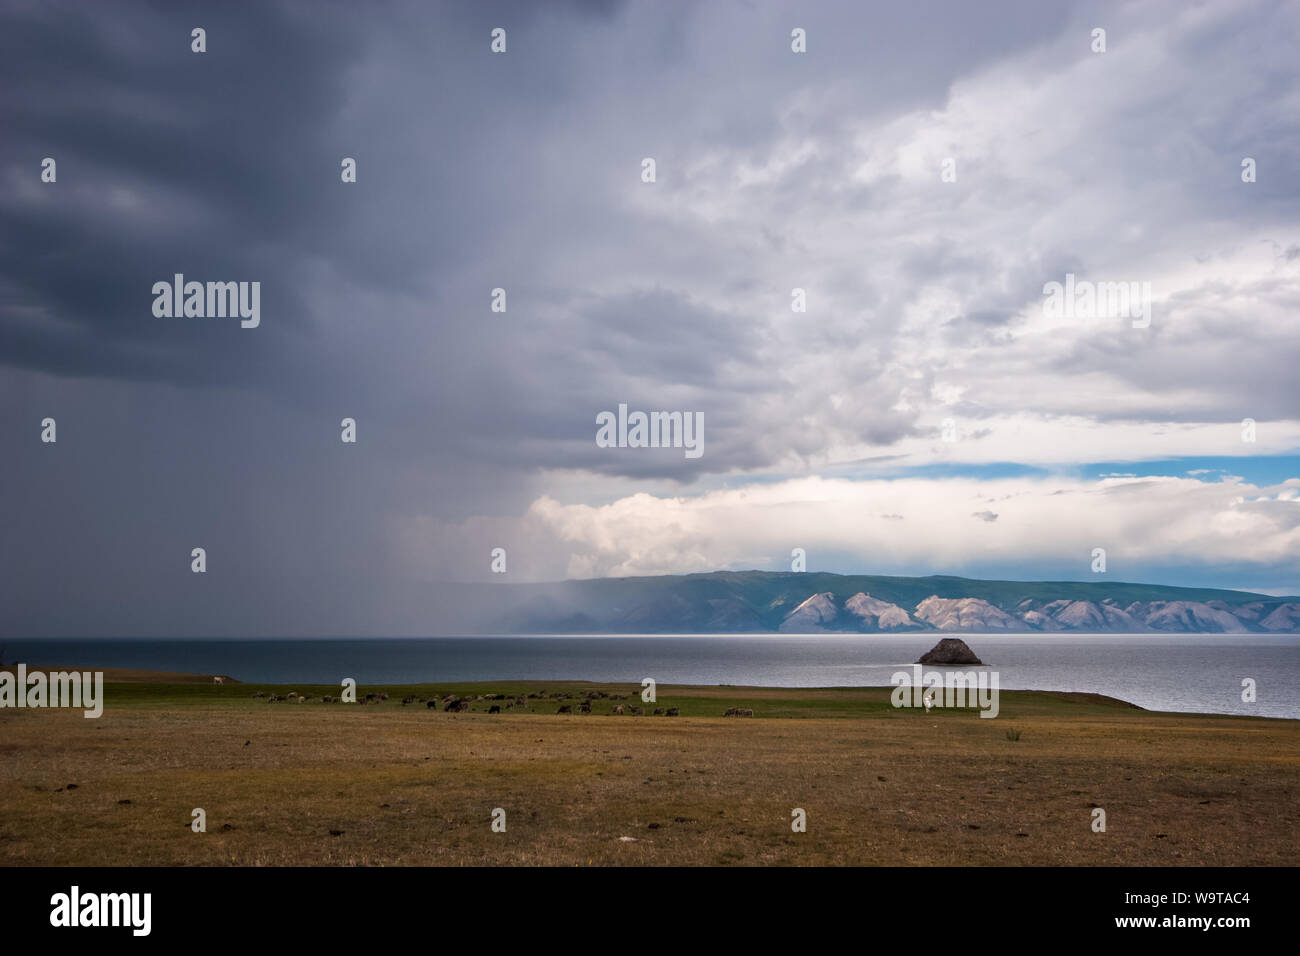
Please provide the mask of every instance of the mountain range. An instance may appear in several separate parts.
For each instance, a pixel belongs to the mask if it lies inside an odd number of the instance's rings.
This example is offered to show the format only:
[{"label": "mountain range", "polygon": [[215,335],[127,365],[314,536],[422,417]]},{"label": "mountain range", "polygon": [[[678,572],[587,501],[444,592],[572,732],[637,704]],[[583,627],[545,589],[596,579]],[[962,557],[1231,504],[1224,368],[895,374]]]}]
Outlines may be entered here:
[{"label": "mountain range", "polygon": [[1126,583],[989,581],[948,576],[906,577],[799,572],[736,571],[694,574],[592,579],[549,584],[501,585],[510,592],[488,629],[496,633],[896,633],[921,631],[995,633],[1077,632],[1082,633],[1300,633],[1300,597],[1279,597],[1243,591]]}]

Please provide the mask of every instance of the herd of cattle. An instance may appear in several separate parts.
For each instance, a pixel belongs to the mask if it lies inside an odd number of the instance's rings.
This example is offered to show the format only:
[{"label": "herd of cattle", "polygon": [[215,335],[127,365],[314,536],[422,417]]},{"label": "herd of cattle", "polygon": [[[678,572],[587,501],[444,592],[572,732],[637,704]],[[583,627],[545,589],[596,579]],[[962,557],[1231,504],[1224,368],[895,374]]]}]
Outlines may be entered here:
[{"label": "herd of cattle", "polygon": [[[401,702],[403,706],[423,704],[429,709],[440,709],[445,712],[456,713],[469,710],[474,703],[489,702],[488,714],[498,714],[513,709],[530,709],[529,700],[554,702],[558,704],[557,714],[592,713],[592,702],[601,699],[616,701],[627,700],[630,695],[609,693],[602,691],[588,691],[580,696],[568,693],[539,691],[513,696],[498,693],[463,697],[453,694],[429,697],[407,696]],[[255,691],[251,696],[256,699],[265,699],[268,703],[279,702],[303,703],[316,699],[310,695],[301,695],[293,690],[283,695]],[[609,714],[644,716],[648,709],[631,704],[614,703]],[[355,702],[361,704],[376,704],[390,700],[388,693],[369,693]],[[679,716],[679,707],[659,707],[650,712],[656,716]],[[737,716],[753,717],[752,709],[731,707],[723,715],[728,717]],[[340,702],[341,698],[323,695],[319,700],[324,703]]]}]

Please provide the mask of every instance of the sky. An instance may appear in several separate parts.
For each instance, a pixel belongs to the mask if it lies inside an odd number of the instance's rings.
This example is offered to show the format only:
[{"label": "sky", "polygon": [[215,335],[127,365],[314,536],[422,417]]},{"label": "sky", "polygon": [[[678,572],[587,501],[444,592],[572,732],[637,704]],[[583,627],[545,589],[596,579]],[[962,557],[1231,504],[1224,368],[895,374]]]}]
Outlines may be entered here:
[{"label": "sky", "polygon": [[[1282,2],[725,2],[98,4],[3,1],[0,19],[0,636],[390,634],[437,632],[457,585],[789,566],[801,548],[809,570],[1023,579],[1122,580],[1300,593],[1300,188],[1300,7]],[[260,282],[260,320],[155,315],[153,285],[180,273],[189,281]],[[623,406],[702,419],[701,455],[674,448],[602,447],[596,416]],[[1134,283],[1136,312],[1048,308],[1049,283]]]}]

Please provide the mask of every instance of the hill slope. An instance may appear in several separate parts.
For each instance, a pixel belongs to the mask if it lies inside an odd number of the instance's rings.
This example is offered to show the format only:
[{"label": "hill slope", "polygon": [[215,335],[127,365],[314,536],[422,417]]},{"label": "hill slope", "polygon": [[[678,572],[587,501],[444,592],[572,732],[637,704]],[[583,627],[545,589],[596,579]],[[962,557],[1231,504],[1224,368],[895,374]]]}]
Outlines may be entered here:
[{"label": "hill slope", "polygon": [[1030,633],[1034,632],[1133,633],[1300,633],[1300,598],[1271,596],[1240,591],[1124,583],[987,581],[949,576],[900,577],[803,572],[740,571],[697,574],[595,579],[550,584],[505,586],[513,609],[498,616],[489,630],[499,633],[705,633],[782,632],[787,633],[936,631]]}]

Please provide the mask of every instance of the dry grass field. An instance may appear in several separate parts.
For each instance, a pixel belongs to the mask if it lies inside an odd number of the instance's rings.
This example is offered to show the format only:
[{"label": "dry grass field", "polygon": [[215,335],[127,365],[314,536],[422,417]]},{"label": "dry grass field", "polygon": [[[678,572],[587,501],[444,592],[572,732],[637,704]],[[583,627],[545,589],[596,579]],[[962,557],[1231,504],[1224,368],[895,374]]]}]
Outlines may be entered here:
[{"label": "dry grass field", "polygon": [[[361,694],[388,692],[388,701],[363,704],[321,703],[339,688],[211,684],[210,678],[109,672],[104,715],[96,721],[69,710],[0,710],[0,865],[263,865],[872,865],[1293,865],[1300,849],[1300,721],[1153,713],[1097,696],[1003,691],[998,719],[980,719],[975,711],[895,710],[884,688],[826,690],[660,686],[655,707],[679,707],[681,716],[611,716],[615,703],[640,705],[639,687],[549,682],[361,688]],[[400,703],[403,696],[426,696],[508,694],[507,701],[478,700],[460,714]],[[563,693],[571,706],[594,691],[630,695],[623,701],[596,698],[590,714],[556,714]],[[315,697],[306,703],[269,702],[252,694],[292,691]],[[547,695],[490,715],[487,709],[545,689]],[[1091,831],[1093,807],[1107,811],[1106,833]],[[793,808],[806,810],[807,832],[791,832]],[[206,810],[207,832],[191,831],[192,809]],[[731,705],[754,709],[754,718],[720,716]],[[506,811],[506,832],[491,832],[492,812]]]}]

